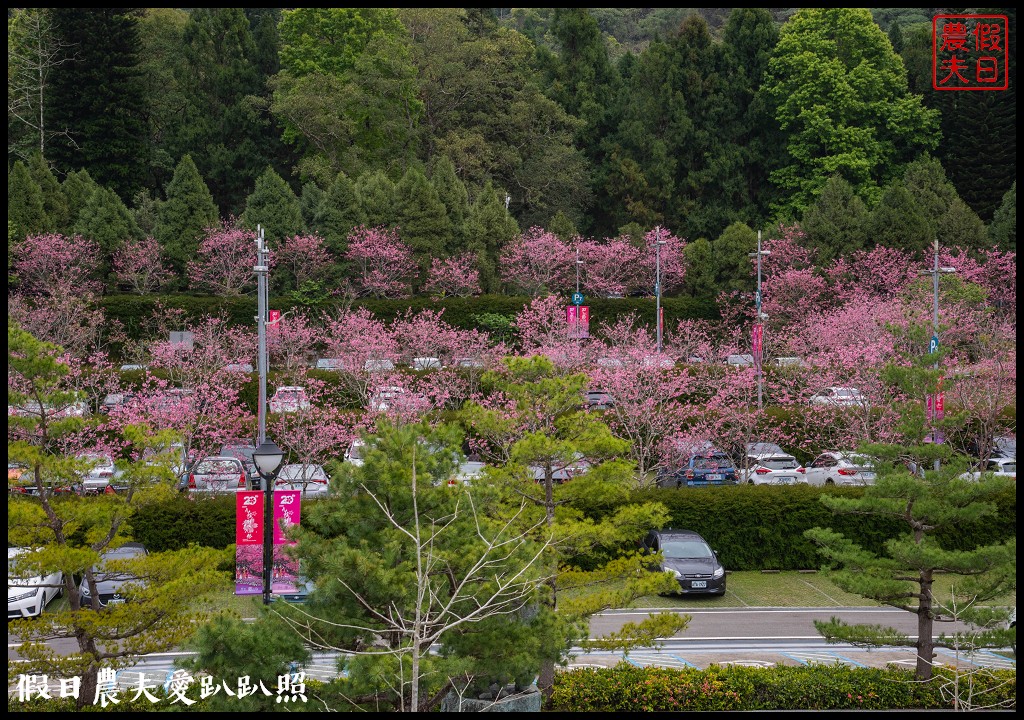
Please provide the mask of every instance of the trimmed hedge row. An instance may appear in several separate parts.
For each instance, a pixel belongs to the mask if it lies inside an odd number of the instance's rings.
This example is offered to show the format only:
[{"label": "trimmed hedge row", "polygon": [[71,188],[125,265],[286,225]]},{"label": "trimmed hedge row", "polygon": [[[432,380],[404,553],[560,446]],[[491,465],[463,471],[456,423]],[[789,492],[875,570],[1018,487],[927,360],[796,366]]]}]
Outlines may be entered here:
[{"label": "trimmed hedge row", "polygon": [[[701,534],[720,554],[722,562],[730,571],[814,569],[822,564],[814,545],[802,535],[805,530],[815,526],[828,527],[849,537],[869,551],[881,553],[885,540],[906,531],[901,522],[876,516],[834,515],[818,501],[823,493],[854,497],[863,494],[863,488],[821,488],[805,486],[741,486],[727,487],[655,489],[634,492],[630,502],[662,502],[670,513],[669,527],[693,529]],[[235,499],[233,495],[189,498],[183,496],[139,508],[131,520],[134,537],[155,552],[186,547],[192,543],[224,549],[235,540]],[[1015,538],[1016,494],[1012,487],[997,498],[997,515],[936,534],[944,548],[966,550]],[[593,514],[615,513],[616,508],[604,506]]]},{"label": "trimmed hedge row", "polygon": [[[546,710],[561,712],[617,712],[727,711],[784,710],[869,710],[954,709],[949,685],[954,676],[952,668],[937,667],[929,682],[916,681],[912,670],[893,668],[853,668],[843,665],[778,666],[773,668],[757,668],[737,666],[713,666],[705,670],[695,669],[639,668],[624,662],[614,668],[604,669],[584,668],[556,674],[553,693]],[[1015,709],[1015,670],[988,670],[984,673],[974,672],[968,680],[961,671],[961,703],[969,701],[973,709]]]},{"label": "trimmed hedge row", "polygon": [[[147,321],[158,307],[181,309],[192,320],[223,313],[232,324],[252,325],[257,303],[253,297],[233,298],[179,295],[110,295],[102,298],[99,303],[109,321],[118,321],[130,338],[139,339]],[[464,329],[482,329],[478,316],[486,314],[515,317],[532,298],[523,296],[483,295],[469,298],[447,298],[417,297],[406,299],[366,299],[354,301],[353,307],[364,307],[383,321],[389,322],[411,310],[415,312],[425,309],[444,310],[443,319],[453,326]],[[592,331],[601,323],[610,323],[633,312],[653,327],[656,301],[652,298],[630,298],[614,299],[592,298],[587,300],[591,311]],[[666,328],[672,328],[682,319],[715,319],[719,317],[717,305],[713,301],[686,297],[662,297]],[[270,307],[284,311],[291,310],[302,305],[289,297],[270,298]],[[309,309],[331,311],[338,307],[337,303],[322,303]]]}]

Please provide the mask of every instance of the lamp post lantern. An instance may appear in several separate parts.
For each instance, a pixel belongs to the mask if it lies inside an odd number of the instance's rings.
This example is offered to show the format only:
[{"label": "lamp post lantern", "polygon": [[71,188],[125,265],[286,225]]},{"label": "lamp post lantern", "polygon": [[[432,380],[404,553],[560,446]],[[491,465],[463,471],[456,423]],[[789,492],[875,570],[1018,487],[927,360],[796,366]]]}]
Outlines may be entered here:
[{"label": "lamp post lantern", "polygon": [[253,460],[259,475],[263,481],[264,498],[263,549],[263,603],[266,605],[270,603],[272,580],[274,524],[273,520],[273,489],[284,455],[283,451],[272,440],[264,439],[253,454]]},{"label": "lamp post lantern", "polygon": [[656,239],[655,243],[656,253],[656,281],[655,286],[656,302],[657,352],[661,355],[663,346],[663,332],[661,314],[660,252],[661,247],[668,242],[662,239],[662,231],[659,226],[656,230]]},{"label": "lamp post lantern", "polygon": [[[756,314],[755,325],[761,325],[768,316],[762,312],[761,272],[762,256],[771,255],[770,251],[762,250],[761,244],[762,232],[758,229],[757,238],[757,252],[748,253],[748,257],[757,257],[757,288],[755,296]],[[757,336],[758,349],[753,347],[757,380],[757,405],[759,411],[763,409],[763,371],[762,367],[763,349],[763,325]]]},{"label": "lamp post lantern", "polygon": [[[934,370],[939,370],[938,347],[939,321],[939,275],[944,274],[951,274],[957,272],[956,268],[950,267],[939,267],[939,243],[937,237],[933,243],[933,269],[919,271],[919,275],[931,275],[933,283],[933,336],[929,346],[929,353],[935,352],[936,356],[933,366]],[[937,414],[938,393],[932,397],[932,412]],[[935,443],[938,438],[938,433],[933,424],[932,439]],[[934,462],[934,468],[937,472],[940,468],[940,461],[937,457]]]}]

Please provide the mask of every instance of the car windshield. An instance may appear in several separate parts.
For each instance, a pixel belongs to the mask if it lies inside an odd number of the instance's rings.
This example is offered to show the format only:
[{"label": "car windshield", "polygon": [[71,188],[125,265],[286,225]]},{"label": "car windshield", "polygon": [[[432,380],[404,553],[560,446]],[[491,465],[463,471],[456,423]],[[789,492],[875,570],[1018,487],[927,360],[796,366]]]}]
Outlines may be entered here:
[{"label": "car windshield", "polygon": [[713,555],[710,548],[704,542],[693,540],[673,540],[664,542],[662,549],[663,555],[666,558],[676,559],[703,558],[711,558]]},{"label": "car windshield", "polygon": [[789,457],[775,457],[762,459],[757,463],[771,470],[788,470],[798,468],[799,464],[795,458]]},{"label": "car windshield", "polygon": [[236,445],[225,445],[222,449],[222,454],[233,456],[241,459],[245,459],[251,461],[253,458],[253,454],[256,449],[248,445],[234,444]]},{"label": "car windshield", "polygon": [[292,465],[286,465],[281,471],[279,475],[279,479],[290,481],[294,480],[298,481],[307,480],[325,480],[326,476],[322,467],[315,465],[307,465],[296,464]]},{"label": "car windshield", "polygon": [[694,459],[693,467],[697,469],[716,469],[728,467],[731,467],[731,462],[726,456],[714,456],[710,457],[699,457]]},{"label": "car windshield", "polygon": [[239,473],[241,470],[237,461],[222,460],[216,461],[207,460],[200,463],[195,470],[195,474],[222,474]]},{"label": "car windshield", "polygon": [[351,446],[349,453],[349,457],[352,459],[358,459],[356,460],[364,459],[364,448],[361,444],[356,446],[355,444]]}]

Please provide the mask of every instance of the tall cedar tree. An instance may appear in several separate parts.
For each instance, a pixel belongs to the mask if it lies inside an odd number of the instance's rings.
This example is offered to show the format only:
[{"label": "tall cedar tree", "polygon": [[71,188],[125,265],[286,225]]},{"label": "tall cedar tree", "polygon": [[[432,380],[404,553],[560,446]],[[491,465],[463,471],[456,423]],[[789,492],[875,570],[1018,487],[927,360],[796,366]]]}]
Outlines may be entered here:
[{"label": "tall cedar tree", "polygon": [[265,229],[265,238],[271,247],[278,247],[285,238],[301,234],[303,227],[303,222],[299,199],[281,176],[268,167],[258,179],[252,193],[248,196],[241,219],[248,229],[256,230],[258,224]]},{"label": "tall cedar tree", "polygon": [[519,232],[518,225],[508,212],[503,201],[489,180],[484,186],[473,203],[466,223],[467,241],[468,249],[477,255],[481,286],[485,293],[497,293],[501,287],[497,269],[498,259],[506,244],[512,240]]},{"label": "tall cedar tree", "polygon": [[145,100],[139,71],[137,19],[137,10],[121,8],[88,8],[64,7],[51,10],[61,42],[73,49],[73,57],[56,71],[48,88],[48,127],[69,132],[70,138],[54,137],[47,151],[48,158],[61,174],[84,167],[98,183],[113,190],[123,199],[130,199],[147,179],[148,136],[145,118]]},{"label": "tall cedar tree", "polygon": [[217,226],[220,220],[219,213],[212,196],[191,157],[186,154],[180,161],[166,190],[166,199],[159,207],[155,237],[161,245],[167,258],[182,276],[187,262],[194,260],[201,239],[208,228]]},{"label": "tall cedar tree", "polygon": [[839,175],[834,175],[828,180],[819,196],[804,214],[801,225],[807,236],[807,245],[817,250],[817,256],[822,264],[827,264],[840,257],[863,249],[866,243],[866,224],[868,212],[862,200],[854,193],[851,185]]},{"label": "tall cedar tree", "polygon": [[325,245],[339,263],[348,249],[348,236],[354,227],[366,224],[366,218],[356,197],[355,183],[343,172],[339,172],[324,195],[315,213],[312,230],[324,238]]},{"label": "tall cedar tree", "polygon": [[43,207],[47,223],[46,232],[56,232],[69,222],[69,213],[67,201],[61,186],[41,153],[35,152],[30,157],[28,163],[29,170],[40,189],[42,194]]},{"label": "tall cedar tree", "polygon": [[70,234],[74,224],[89,198],[100,186],[94,181],[87,170],[69,172],[62,183],[62,187],[68,206],[68,223],[60,230],[65,234]]},{"label": "tall cedar tree", "polygon": [[73,227],[73,233],[96,242],[100,251],[99,265],[98,270],[101,281],[113,287],[115,281],[108,277],[112,267],[112,256],[127,242],[141,239],[142,235],[134,216],[116,194],[111,190],[99,186],[91,195],[78,215]]},{"label": "tall cedar tree", "polygon": [[43,232],[48,225],[48,219],[45,212],[42,191],[25,164],[18,159],[9,171],[8,190],[8,213],[9,233],[18,241],[23,240],[28,235]]},{"label": "tall cedar tree", "polygon": [[438,197],[445,207],[452,229],[451,241],[445,249],[445,254],[449,256],[459,254],[465,250],[465,224],[469,211],[468,192],[465,185],[456,173],[454,165],[448,157],[442,156],[434,162],[430,177],[431,182],[437,192]]},{"label": "tall cedar tree", "polygon": [[378,227],[391,228],[397,224],[397,214],[396,209],[397,197],[395,185],[382,171],[374,171],[361,174],[355,184],[355,191],[360,213],[365,219],[366,227]]},{"label": "tall cedar tree", "polygon": [[453,244],[453,230],[446,209],[433,185],[420,169],[413,167],[406,172],[396,187],[397,223],[400,229],[402,238],[412,249],[416,260],[424,274],[429,267],[431,258],[444,256],[446,249]]},{"label": "tall cedar tree", "polygon": [[989,227],[989,234],[990,242],[1004,252],[1016,250],[1015,233],[1015,221],[1016,207],[1015,203],[1016,185],[1015,181],[1005,194],[999,207],[994,214],[992,222]]}]

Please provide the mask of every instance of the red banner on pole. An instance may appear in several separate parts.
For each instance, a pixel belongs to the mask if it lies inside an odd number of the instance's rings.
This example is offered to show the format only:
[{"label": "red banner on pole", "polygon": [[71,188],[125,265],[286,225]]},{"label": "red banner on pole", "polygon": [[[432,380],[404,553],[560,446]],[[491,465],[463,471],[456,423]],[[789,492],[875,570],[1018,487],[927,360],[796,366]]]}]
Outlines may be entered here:
[{"label": "red banner on pole", "polygon": [[752,331],[752,350],[755,366],[760,367],[762,363],[763,355],[763,325],[759,323],[753,326]]},{"label": "red banner on pole", "polygon": [[285,548],[296,543],[286,537],[284,528],[300,524],[301,491],[274,491],[273,506],[274,529],[271,592],[278,593],[296,593],[299,578],[298,560],[287,553]]},{"label": "red banner on pole", "polygon": [[263,583],[263,491],[245,491],[236,493],[236,595],[262,595]]},{"label": "red banner on pole", "polygon": [[281,316],[281,310],[268,310],[268,315],[267,328],[268,332],[274,332],[278,330],[280,326]]}]

